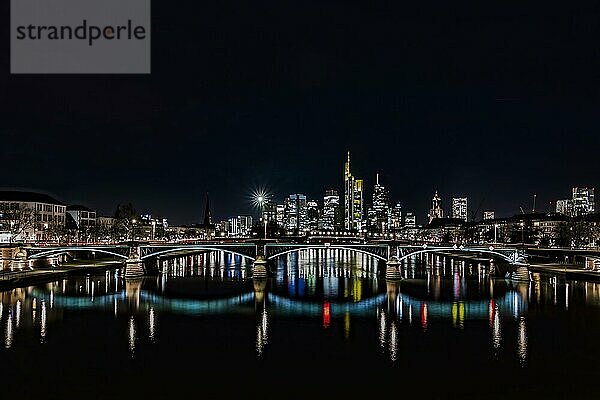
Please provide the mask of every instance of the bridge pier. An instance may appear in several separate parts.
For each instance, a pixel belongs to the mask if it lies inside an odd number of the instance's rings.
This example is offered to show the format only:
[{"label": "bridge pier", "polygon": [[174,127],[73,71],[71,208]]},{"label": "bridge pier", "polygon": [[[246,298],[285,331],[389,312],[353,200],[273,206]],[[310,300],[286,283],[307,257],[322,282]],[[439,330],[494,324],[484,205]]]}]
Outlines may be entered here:
[{"label": "bridge pier", "polygon": [[13,257],[11,269],[24,269],[29,268],[31,264],[28,258],[27,253],[25,249],[21,247],[19,247]]},{"label": "bridge pier", "polygon": [[520,281],[529,282],[531,279],[529,274],[529,270],[527,265],[518,265],[516,269],[511,275],[511,279],[518,281]]},{"label": "bridge pier", "polygon": [[140,257],[139,250],[137,246],[131,248],[129,256],[125,263],[125,269],[123,275],[126,278],[130,278],[143,276],[145,272],[144,271],[143,263]]},{"label": "bridge pier", "polygon": [[265,308],[265,294],[266,284],[267,280],[265,279],[255,278],[257,279],[253,279],[253,283],[255,299],[255,310],[260,311]]},{"label": "bridge pier", "polygon": [[397,256],[391,256],[386,263],[386,279],[389,280],[399,280],[401,279],[401,275],[399,267],[401,265]]},{"label": "bridge pier", "polygon": [[386,282],[387,298],[387,310],[388,314],[392,316],[396,316],[398,311],[396,305],[397,298],[399,293],[399,283],[395,281],[391,280]]},{"label": "bridge pier", "polygon": [[252,269],[253,279],[262,279],[267,277],[267,267],[266,269],[267,261],[264,255],[258,255],[255,260]]}]

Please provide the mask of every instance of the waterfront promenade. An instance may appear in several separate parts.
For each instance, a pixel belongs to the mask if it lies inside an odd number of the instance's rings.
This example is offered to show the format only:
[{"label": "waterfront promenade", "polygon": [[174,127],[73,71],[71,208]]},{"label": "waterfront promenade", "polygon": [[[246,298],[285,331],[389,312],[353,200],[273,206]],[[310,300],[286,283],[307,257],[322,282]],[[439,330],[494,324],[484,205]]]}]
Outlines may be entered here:
[{"label": "waterfront promenade", "polygon": [[67,276],[82,273],[117,268],[123,264],[119,261],[104,261],[86,262],[73,262],[54,267],[41,268],[32,270],[12,271],[0,271],[0,290],[31,285],[50,281]]}]

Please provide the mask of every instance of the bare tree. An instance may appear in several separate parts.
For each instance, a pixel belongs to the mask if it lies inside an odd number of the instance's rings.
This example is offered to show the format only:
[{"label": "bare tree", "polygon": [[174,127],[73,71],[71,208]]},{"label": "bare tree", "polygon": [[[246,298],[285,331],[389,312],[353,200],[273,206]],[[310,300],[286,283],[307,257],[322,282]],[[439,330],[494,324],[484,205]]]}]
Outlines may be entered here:
[{"label": "bare tree", "polygon": [[31,230],[35,228],[37,221],[37,213],[34,209],[22,204],[17,207],[12,207],[2,213],[1,223],[9,233],[10,245],[19,237]]},{"label": "bare tree", "polygon": [[67,239],[68,235],[68,231],[64,225],[55,220],[48,222],[47,227],[45,230],[46,240],[50,240],[55,242],[60,243]]}]

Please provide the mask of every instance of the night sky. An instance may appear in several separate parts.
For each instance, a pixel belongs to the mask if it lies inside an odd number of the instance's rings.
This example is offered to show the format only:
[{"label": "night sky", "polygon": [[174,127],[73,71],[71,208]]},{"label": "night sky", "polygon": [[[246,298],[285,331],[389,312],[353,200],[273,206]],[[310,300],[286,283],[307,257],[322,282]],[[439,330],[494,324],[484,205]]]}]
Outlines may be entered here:
[{"label": "night sky", "polygon": [[0,187],[48,192],[64,202],[84,204],[110,215],[118,203],[132,202],[139,210],[167,217],[173,224],[201,221],[205,191],[210,193],[214,217],[220,218],[252,211],[247,195],[256,186],[268,186],[277,200],[295,192],[322,199],[325,188],[343,189],[343,165],[348,149],[352,154],[354,175],[364,178],[370,193],[377,172],[395,200],[417,214],[417,223],[423,223],[435,189],[439,190],[447,210],[451,196],[469,196],[469,211],[495,209],[500,217],[531,210],[533,193],[538,193],[538,210],[547,211],[549,201],[570,196],[571,186],[600,186],[598,151],[600,147],[600,13],[597,8],[552,8],[552,2],[533,5],[505,2],[498,6],[420,4],[421,9],[395,2],[353,4],[347,1],[152,1],[152,75],[9,75],[9,1],[1,2],[0,83]]}]

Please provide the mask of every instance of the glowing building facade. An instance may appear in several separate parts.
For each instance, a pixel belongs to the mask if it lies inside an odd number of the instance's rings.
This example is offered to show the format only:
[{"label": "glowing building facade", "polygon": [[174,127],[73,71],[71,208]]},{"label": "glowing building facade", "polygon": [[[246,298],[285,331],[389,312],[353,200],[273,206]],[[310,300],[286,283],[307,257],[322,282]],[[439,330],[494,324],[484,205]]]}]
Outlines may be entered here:
[{"label": "glowing building facade", "polygon": [[436,191],[433,198],[432,199],[432,207],[428,215],[429,219],[430,224],[432,220],[436,218],[443,218],[443,210],[441,204],[441,197],[440,199],[437,189]]},{"label": "glowing building facade", "polygon": [[348,151],[347,160],[345,164],[344,181],[345,192],[344,203],[344,219],[345,223],[344,226],[346,230],[357,230],[359,231],[363,229],[363,205],[364,201],[363,192],[363,179],[357,179],[351,174],[350,163],[350,154]]},{"label": "glowing building facade", "polygon": [[572,209],[573,216],[578,216],[587,214],[595,212],[595,188],[590,188],[574,187],[572,190],[572,203],[573,211]]},{"label": "glowing building facade", "polygon": [[468,205],[468,201],[466,197],[461,198],[452,198],[452,218],[461,219],[467,221],[468,217],[467,210]]},{"label": "glowing building facade", "polygon": [[389,194],[385,187],[379,183],[379,173],[376,176],[376,183],[374,186],[372,205],[368,211],[369,230],[376,232],[384,233],[388,231],[389,227],[390,208],[389,203]]},{"label": "glowing building facade", "polygon": [[304,194],[291,194],[285,200],[285,210],[284,225],[288,233],[297,234],[308,229],[308,214],[307,199]]},{"label": "glowing building facade", "polygon": [[323,213],[321,223],[321,228],[325,230],[336,230],[336,217],[340,204],[340,198],[338,192],[335,190],[326,190],[323,201]]}]

